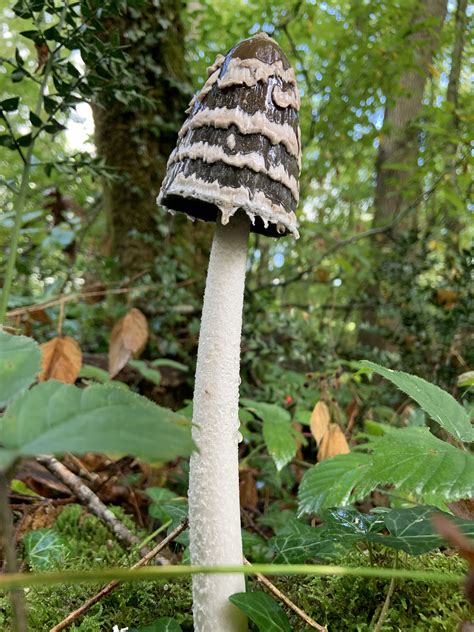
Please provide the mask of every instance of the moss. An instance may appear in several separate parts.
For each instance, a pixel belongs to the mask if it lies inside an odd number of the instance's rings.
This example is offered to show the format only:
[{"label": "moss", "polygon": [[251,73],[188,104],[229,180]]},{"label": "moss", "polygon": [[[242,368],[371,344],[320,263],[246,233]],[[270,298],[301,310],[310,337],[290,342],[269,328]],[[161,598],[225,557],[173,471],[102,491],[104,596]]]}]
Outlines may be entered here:
[{"label": "moss", "polygon": [[[378,617],[388,589],[388,581],[347,577],[301,578],[274,577],[272,581],[299,606],[319,623],[326,624],[331,632],[365,632],[371,630]],[[111,631],[114,625],[121,627],[147,625],[156,618],[166,616],[174,617],[186,632],[192,631],[190,579],[177,579],[170,581],[132,583],[118,588],[97,604],[84,616],[79,619],[74,629],[84,632],[96,632]],[[432,584],[399,580],[396,585],[382,631],[387,632],[411,632],[451,632],[458,628],[460,621],[472,618],[461,589],[449,584]],[[61,567],[67,569],[81,569],[105,566],[131,566],[137,559],[137,554],[126,553],[97,518],[88,514],[78,504],[66,507],[57,518],[55,528],[65,542],[65,555]],[[101,588],[103,584],[91,585],[56,586],[32,589],[27,592],[30,632],[42,632],[49,629]],[[457,557],[447,557],[440,552],[418,557],[400,555],[400,567],[433,570],[449,573],[464,573],[466,564]],[[10,612],[7,597],[0,597],[0,629],[4,632],[11,631]],[[367,557],[362,553],[354,552],[346,559],[341,560],[341,564],[367,566]],[[389,552],[377,552],[376,565],[391,566],[393,555]],[[291,628],[297,632],[305,629],[301,619],[290,614]],[[113,509],[128,526],[133,529],[133,522],[119,509]],[[251,587],[256,585],[253,580],[248,580]]]},{"label": "moss", "polygon": [[[88,613],[79,619],[74,629],[84,632],[100,632],[112,630],[114,625],[121,627],[147,625],[156,618],[163,616],[174,616],[186,631],[192,630],[190,581],[185,578],[170,582],[143,582],[126,584],[118,588],[90,609]],[[61,568],[65,570],[98,568],[108,566],[130,566],[139,559],[137,553],[127,553],[98,519],[87,513],[80,505],[68,505],[59,515],[54,526],[65,544],[65,550]],[[30,632],[42,632],[49,629],[103,588],[103,583],[92,585],[58,585],[27,590],[27,596]],[[7,597],[0,596],[0,631],[7,632],[11,630],[10,608]],[[112,509],[130,529],[134,528],[133,521],[119,508]]]},{"label": "moss", "polygon": [[[369,632],[378,618],[388,590],[388,581],[349,577],[325,577],[319,578],[299,577],[297,581],[293,578],[274,578],[274,583],[309,615],[319,623],[326,625],[331,632]],[[461,589],[451,584],[428,583],[397,580],[390,606],[382,631],[387,632],[427,632],[451,632],[457,629],[461,621],[469,619],[471,614]],[[400,555],[400,568],[419,569],[450,573],[464,573],[466,569],[465,563],[458,557],[448,557],[439,551],[418,557]],[[340,560],[342,565],[367,565],[367,558],[363,553],[353,552],[348,559]],[[391,566],[392,556],[388,553],[378,555],[377,565]],[[298,617],[291,617],[292,629],[296,631],[305,629]]]}]

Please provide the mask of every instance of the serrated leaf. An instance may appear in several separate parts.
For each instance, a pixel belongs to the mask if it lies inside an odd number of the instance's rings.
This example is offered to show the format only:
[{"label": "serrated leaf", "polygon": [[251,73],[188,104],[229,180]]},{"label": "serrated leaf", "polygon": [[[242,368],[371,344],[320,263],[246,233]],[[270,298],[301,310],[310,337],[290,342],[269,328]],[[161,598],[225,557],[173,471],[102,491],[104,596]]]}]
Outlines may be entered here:
[{"label": "serrated leaf", "polygon": [[42,357],[42,370],[38,378],[39,381],[56,380],[73,385],[78,376],[82,363],[82,352],[77,342],[72,338],[68,336],[58,336],[41,345]]},{"label": "serrated leaf", "polygon": [[158,619],[149,625],[143,627],[137,628],[128,628],[128,632],[182,632],[182,628],[177,622],[176,620],[168,617],[163,617]]},{"label": "serrated leaf", "polygon": [[295,456],[297,449],[292,426],[290,413],[284,409],[276,405],[242,399],[241,403],[257,414],[263,421],[263,436],[268,450],[279,472]]},{"label": "serrated leaf", "polygon": [[379,544],[407,552],[412,555],[418,555],[426,553],[442,545],[443,539],[434,529],[431,522],[431,517],[434,512],[449,517],[468,537],[474,537],[474,521],[457,519],[430,506],[420,506],[411,508],[396,508],[387,512],[384,517],[385,525],[390,535],[374,534],[370,536],[370,540]]},{"label": "serrated leaf", "polygon": [[360,453],[351,453],[346,455],[340,455],[319,463],[305,473],[300,484],[298,495],[299,503],[298,514],[313,513],[319,514],[322,510],[332,507],[345,505],[350,501],[354,501],[362,498],[373,489],[374,484],[367,484],[366,477],[371,465],[371,455]]},{"label": "serrated leaf", "polygon": [[140,310],[133,308],[115,324],[112,330],[109,351],[109,371],[110,377],[114,377],[127,363],[131,357],[136,358],[144,348],[148,339],[148,326],[146,318]]},{"label": "serrated leaf", "polygon": [[37,375],[40,369],[41,354],[38,345],[33,339],[22,336],[13,336],[0,331],[0,406],[2,407],[6,405],[35,381]]},{"label": "serrated leaf", "polygon": [[194,448],[188,421],[169,410],[157,406],[145,398],[128,391],[124,391],[105,385],[95,385],[83,389],[53,381],[41,383],[14,401],[0,421],[0,442],[6,450],[7,455],[0,453],[3,466],[7,456],[10,464],[17,458],[23,456],[33,456],[45,453],[61,454],[65,452],[83,453],[93,451],[135,455],[153,460],[168,461],[179,456],[188,456]]},{"label": "serrated leaf", "polygon": [[447,392],[417,376],[402,372],[388,369],[369,361],[362,361],[360,366],[370,369],[389,380],[410,397],[415,400],[424,411],[443,428],[454,437],[462,441],[474,441],[474,429],[464,408]]},{"label": "serrated leaf", "polygon": [[251,621],[256,624],[260,632],[291,632],[291,628],[289,624],[288,619],[282,607],[278,604],[268,595],[260,590],[255,592],[237,593],[229,597],[230,601],[247,615]]},{"label": "serrated leaf", "polygon": [[24,547],[28,563],[33,570],[41,570],[43,571],[50,570],[58,566],[64,555],[64,544],[60,536],[53,529],[45,528],[29,531],[22,540]]},{"label": "serrated leaf", "polygon": [[409,427],[401,429],[391,429],[374,444],[371,459],[372,463],[367,472],[367,480],[375,486],[381,484],[392,484],[399,490],[413,493],[429,502],[433,502],[437,498],[448,500],[456,500],[474,495],[474,456],[439,439],[424,428]]}]

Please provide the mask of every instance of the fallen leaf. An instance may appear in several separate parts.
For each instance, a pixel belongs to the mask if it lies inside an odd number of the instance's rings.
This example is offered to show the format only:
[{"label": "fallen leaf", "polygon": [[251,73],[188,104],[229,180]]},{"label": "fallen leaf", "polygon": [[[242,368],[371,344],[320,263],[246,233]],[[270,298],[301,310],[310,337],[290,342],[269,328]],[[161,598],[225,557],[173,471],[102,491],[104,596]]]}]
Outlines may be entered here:
[{"label": "fallen leaf", "polygon": [[325,402],[321,400],[316,403],[316,404],[312,412],[310,420],[310,426],[311,432],[316,441],[317,445],[319,446],[323,437],[329,429],[330,421],[330,412]]},{"label": "fallen leaf", "polygon": [[118,374],[122,368],[126,365],[129,359],[138,357],[143,350],[148,339],[148,326],[146,318],[140,310],[133,308],[115,324],[112,330],[109,351],[109,373],[111,378]]},{"label": "fallen leaf", "polygon": [[38,378],[39,381],[45,381],[53,379],[70,384],[74,384],[76,380],[82,364],[82,352],[77,342],[72,338],[68,336],[58,336],[41,345],[42,355],[42,370]]},{"label": "fallen leaf", "polygon": [[320,461],[341,454],[348,454],[350,451],[347,441],[341,427],[337,424],[331,423],[327,431],[322,438],[318,451],[318,461]]}]

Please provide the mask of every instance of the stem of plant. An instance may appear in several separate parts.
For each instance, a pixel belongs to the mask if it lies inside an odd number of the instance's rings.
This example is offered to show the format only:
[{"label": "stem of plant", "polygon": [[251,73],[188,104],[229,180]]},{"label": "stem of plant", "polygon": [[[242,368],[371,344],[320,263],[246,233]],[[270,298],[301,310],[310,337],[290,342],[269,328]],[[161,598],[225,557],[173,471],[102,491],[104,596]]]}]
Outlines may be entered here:
[{"label": "stem of plant", "polygon": [[[238,462],[239,425],[238,412],[241,331],[245,277],[250,220],[245,214],[235,214],[225,226],[218,218],[208,268],[200,332],[193,407],[193,437],[199,449],[191,456],[189,495],[190,548],[192,564],[201,565],[243,564],[240,516]],[[193,577],[193,602],[195,632],[217,631],[244,632],[247,628],[246,618],[228,599],[232,594],[245,591],[244,574],[236,573],[224,577],[216,575],[198,575]]]},{"label": "stem of plant", "polygon": [[[0,536],[5,562],[7,573],[17,573],[17,561],[16,557],[13,518],[9,502],[9,486],[8,479],[4,472],[0,472]],[[14,632],[27,632],[27,620],[26,607],[23,588],[15,588],[10,590],[10,599],[12,608],[13,620],[13,628]]]},{"label": "stem of plant", "polygon": [[[0,327],[5,321],[9,298],[14,277],[17,252],[23,217],[28,191],[30,174],[32,166],[32,159],[35,142],[33,137],[26,154],[22,172],[19,191],[14,203],[15,222],[10,241],[10,248],[0,302]],[[46,63],[39,91],[34,113],[39,118],[43,105],[44,95],[55,55],[51,54]],[[63,12],[62,19],[65,17]]]},{"label": "stem of plant", "polygon": [[[383,624],[387,616],[390,605],[391,598],[393,594],[395,586],[396,580],[393,576],[390,582],[389,587],[379,618],[375,627],[374,628],[374,632],[381,632]],[[393,567],[395,570],[398,566],[398,552],[396,549],[395,554]]]}]

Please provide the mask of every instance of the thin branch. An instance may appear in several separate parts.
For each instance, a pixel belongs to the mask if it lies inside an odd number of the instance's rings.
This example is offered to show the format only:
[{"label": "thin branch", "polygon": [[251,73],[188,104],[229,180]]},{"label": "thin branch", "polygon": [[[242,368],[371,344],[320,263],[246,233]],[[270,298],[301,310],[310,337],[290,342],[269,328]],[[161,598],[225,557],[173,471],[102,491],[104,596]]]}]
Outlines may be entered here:
[{"label": "thin branch", "polygon": [[[140,539],[127,528],[110,510],[89,487],[85,485],[81,479],[72,472],[63,464],[54,457],[49,455],[42,455],[37,457],[37,461],[43,465],[75,494],[83,504],[87,506],[91,512],[99,518],[114,534],[119,541],[131,548],[139,545]],[[168,564],[168,560],[160,557],[158,561],[161,565]],[[141,551],[143,556],[148,553],[148,549],[143,547]]]},{"label": "thin branch", "polygon": [[[263,575],[257,572],[255,576],[258,582],[264,586],[283,603],[294,612],[312,628],[320,631],[321,632],[327,632],[327,628],[319,624],[315,621],[295,604],[283,593],[267,578]],[[253,565],[244,557],[244,564],[251,566]]]},{"label": "thin branch", "polygon": [[[120,585],[120,581],[114,579],[98,593],[83,604],[50,630],[49,632],[58,632],[70,626],[77,618],[81,616],[108,594],[113,591],[116,587]],[[187,528],[188,524],[187,518],[165,538],[134,565],[130,568],[135,569],[148,565],[150,561],[182,532]]]},{"label": "thin branch", "polygon": [[[393,595],[394,590],[396,581],[395,577],[392,577],[389,586],[385,600],[377,622],[374,628],[374,632],[381,632],[383,625],[389,610],[391,599]],[[395,557],[394,561],[393,568],[396,569],[398,565],[398,551],[395,551]]]}]

